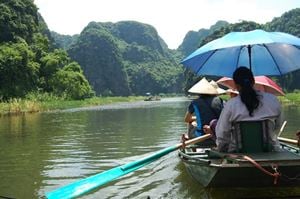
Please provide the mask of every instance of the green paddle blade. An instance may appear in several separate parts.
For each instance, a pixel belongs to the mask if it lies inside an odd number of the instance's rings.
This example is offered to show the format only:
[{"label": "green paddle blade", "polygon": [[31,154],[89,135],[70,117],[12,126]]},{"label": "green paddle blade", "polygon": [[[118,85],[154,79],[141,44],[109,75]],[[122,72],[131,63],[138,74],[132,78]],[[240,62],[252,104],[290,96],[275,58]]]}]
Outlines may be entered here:
[{"label": "green paddle blade", "polygon": [[[99,187],[120,177],[136,170],[154,161],[167,154],[180,148],[183,144],[181,143],[176,145],[168,147],[157,152],[151,155],[147,156],[143,158],[111,169],[95,175],[78,181],[57,189],[53,191],[46,193],[46,197],[49,199],[65,199],[77,197],[81,195],[85,194]],[[196,143],[207,139],[212,136],[207,134],[187,141],[186,140],[185,145],[195,144]]]},{"label": "green paddle blade", "polygon": [[89,192],[92,190],[97,188],[122,176],[125,175],[142,167],[177,149],[177,146],[172,146],[167,148],[166,148],[146,157],[111,169],[95,175],[78,181],[57,189],[53,191],[46,193],[46,197],[49,199],[62,199],[73,198]]}]

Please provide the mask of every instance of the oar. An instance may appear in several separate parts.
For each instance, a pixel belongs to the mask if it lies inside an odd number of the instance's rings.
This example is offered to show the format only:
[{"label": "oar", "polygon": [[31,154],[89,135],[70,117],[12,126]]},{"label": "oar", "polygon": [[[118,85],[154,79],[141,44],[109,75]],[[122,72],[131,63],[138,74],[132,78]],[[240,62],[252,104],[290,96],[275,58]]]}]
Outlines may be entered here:
[{"label": "oar", "polygon": [[[46,197],[50,199],[60,199],[73,198],[84,194],[118,178],[124,175],[134,171],[160,158],[161,157],[182,147],[183,143],[168,147],[164,149],[160,150],[153,154],[143,158],[111,169],[95,175],[75,182],[47,193],[46,192]],[[183,144],[188,145],[197,143],[205,140],[211,137],[210,133],[187,141]]]},{"label": "oar", "polygon": [[280,137],[278,137],[278,140],[284,142],[291,144],[293,144],[298,145],[298,141],[293,139],[286,138]]},{"label": "oar", "polygon": [[278,134],[278,138],[280,136],[283,131],[283,130],[285,127],[287,123],[287,121],[284,121],[282,125]]}]

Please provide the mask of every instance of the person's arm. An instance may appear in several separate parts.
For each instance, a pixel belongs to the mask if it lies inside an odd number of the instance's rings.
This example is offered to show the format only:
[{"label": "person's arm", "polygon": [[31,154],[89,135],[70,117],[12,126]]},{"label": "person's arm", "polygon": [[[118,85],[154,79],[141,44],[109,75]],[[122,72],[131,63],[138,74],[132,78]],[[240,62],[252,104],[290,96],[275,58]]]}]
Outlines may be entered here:
[{"label": "person's arm", "polygon": [[191,123],[195,121],[196,121],[196,117],[192,115],[193,114],[187,111],[185,115],[184,121],[187,123]]},{"label": "person's arm", "polygon": [[230,141],[231,143],[231,123],[230,119],[231,113],[231,108],[229,104],[226,104],[222,111],[219,119],[217,123],[216,130],[216,141],[218,150],[222,152],[228,152]]},{"label": "person's arm", "polygon": [[196,116],[193,116],[194,111],[195,111],[193,106],[193,102],[189,104],[187,111],[185,115],[184,120],[186,123],[191,123],[195,121],[196,121]]}]

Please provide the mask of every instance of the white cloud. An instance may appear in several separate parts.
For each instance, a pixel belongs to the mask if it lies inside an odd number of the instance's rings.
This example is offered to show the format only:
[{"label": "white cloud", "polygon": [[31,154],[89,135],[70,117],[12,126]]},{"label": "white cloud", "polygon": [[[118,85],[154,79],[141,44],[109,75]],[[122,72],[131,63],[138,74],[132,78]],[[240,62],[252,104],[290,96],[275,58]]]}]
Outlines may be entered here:
[{"label": "white cloud", "polygon": [[242,20],[249,20],[261,23],[271,21],[274,17],[278,17],[287,11],[300,6],[300,1],[296,0],[277,0],[275,4],[273,0],[248,0],[250,1],[240,0],[150,0],[60,0],[35,0],[35,3],[38,7],[40,12],[44,18],[50,30],[63,34],[75,34],[80,33],[83,28],[91,21],[102,22],[114,22],[126,20],[133,20],[149,24],[155,27],[162,38],[163,38],[170,48],[177,48],[182,41],[185,35],[189,30],[193,30],[197,31],[201,28],[208,28],[219,20],[225,20],[232,23]]}]

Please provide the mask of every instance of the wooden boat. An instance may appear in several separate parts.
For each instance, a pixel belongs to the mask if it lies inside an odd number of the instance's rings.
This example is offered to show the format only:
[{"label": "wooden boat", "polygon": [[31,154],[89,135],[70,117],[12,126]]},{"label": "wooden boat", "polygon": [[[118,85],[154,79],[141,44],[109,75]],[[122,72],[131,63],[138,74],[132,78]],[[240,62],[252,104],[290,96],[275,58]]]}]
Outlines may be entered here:
[{"label": "wooden boat", "polygon": [[145,99],[143,100],[146,101],[159,101],[162,99],[158,96],[150,96]]},{"label": "wooden boat", "polygon": [[[219,153],[206,146],[200,145],[187,146],[186,148],[179,150],[179,156],[185,165],[189,173],[204,187],[261,187],[284,186],[300,186],[300,149],[284,143],[281,143],[282,152],[264,152],[258,153],[236,154]],[[246,158],[244,157],[250,157],[250,160]],[[251,162],[252,159],[256,162]]]}]

